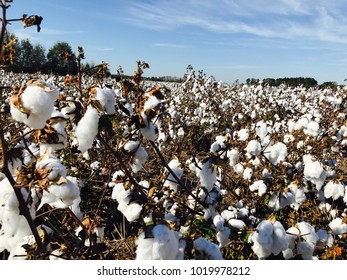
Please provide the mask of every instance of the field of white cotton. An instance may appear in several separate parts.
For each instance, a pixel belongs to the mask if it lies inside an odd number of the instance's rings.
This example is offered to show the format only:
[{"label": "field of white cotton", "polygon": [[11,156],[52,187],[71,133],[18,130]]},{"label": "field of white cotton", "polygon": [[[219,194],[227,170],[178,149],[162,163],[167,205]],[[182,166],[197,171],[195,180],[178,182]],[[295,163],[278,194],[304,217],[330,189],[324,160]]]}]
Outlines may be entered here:
[{"label": "field of white cotton", "polygon": [[[84,76],[81,92],[48,75],[40,75],[39,80],[29,80],[26,75],[2,74],[3,84],[26,85],[16,92],[7,88],[1,92],[1,111],[4,116],[1,153],[3,170],[0,177],[0,259],[203,259],[250,260],[347,259],[347,88],[339,87],[335,90],[285,86],[272,87],[261,82],[253,85],[224,83],[204,74],[196,75],[191,71],[183,83],[153,82],[142,80],[107,80],[107,87],[104,82]],[[19,207],[27,207],[39,235],[34,234],[21,212]],[[15,195],[15,188],[20,190],[25,202],[22,206]]]}]

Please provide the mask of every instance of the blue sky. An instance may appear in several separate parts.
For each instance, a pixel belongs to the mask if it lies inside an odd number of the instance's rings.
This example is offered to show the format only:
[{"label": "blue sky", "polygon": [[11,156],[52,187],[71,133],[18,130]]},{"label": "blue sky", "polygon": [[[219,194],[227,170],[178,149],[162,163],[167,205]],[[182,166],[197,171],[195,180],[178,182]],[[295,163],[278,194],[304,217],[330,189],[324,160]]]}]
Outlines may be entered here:
[{"label": "blue sky", "polygon": [[24,14],[37,14],[43,17],[41,33],[37,33],[35,27],[23,29],[21,22],[13,22],[8,28],[21,39],[29,38],[32,44],[42,44],[47,50],[59,41],[68,42],[76,53],[78,45],[85,49],[86,62],[92,62],[96,64],[106,61],[114,74],[120,65],[126,74],[133,75],[137,60],[146,61],[151,67],[145,71],[145,76],[159,76],[168,75],[181,77],[185,74],[187,65],[191,64],[195,70],[203,70],[208,75],[213,75],[216,79],[231,83],[238,79],[242,82],[248,78],[313,77],[320,83],[327,81],[335,81],[342,85],[347,77],[347,2],[343,0],[185,0],[101,0],[14,0],[7,12],[9,18],[17,18]]}]

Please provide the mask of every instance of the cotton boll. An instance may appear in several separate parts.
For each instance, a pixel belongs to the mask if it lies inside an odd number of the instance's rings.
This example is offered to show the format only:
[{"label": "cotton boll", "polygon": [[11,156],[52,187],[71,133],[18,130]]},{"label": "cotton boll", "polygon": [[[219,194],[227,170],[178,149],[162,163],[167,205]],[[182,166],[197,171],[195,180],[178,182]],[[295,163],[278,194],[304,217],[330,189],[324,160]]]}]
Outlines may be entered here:
[{"label": "cotton boll", "polygon": [[253,175],[253,169],[248,167],[246,167],[243,171],[243,179],[250,181]]},{"label": "cotton boll", "polygon": [[299,242],[297,246],[297,253],[302,256],[303,259],[306,260],[312,260],[313,258],[313,254],[315,246],[315,244],[307,242]]},{"label": "cotton boll", "polygon": [[152,258],[152,248],[154,241],[154,239],[152,238],[145,238],[145,234],[146,233],[142,232],[136,241],[137,248],[136,249],[136,260],[151,260]]},{"label": "cotton boll", "polygon": [[336,183],[332,181],[329,181],[324,187],[324,194],[325,198],[333,198],[331,199],[336,200],[340,197],[344,197],[345,190],[345,186],[340,183]]},{"label": "cotton boll", "polygon": [[318,123],[314,121],[310,121],[307,125],[306,129],[304,129],[304,133],[308,135],[313,136],[315,137],[319,135],[320,131],[319,123]]},{"label": "cotton boll", "polygon": [[[172,159],[168,164],[168,165],[172,171],[179,179],[181,178],[183,174],[183,170],[181,168],[181,163],[177,160],[179,159]],[[177,185],[178,185],[174,177],[170,172],[167,178],[164,183],[164,186],[168,186],[169,188],[175,192],[177,192]]]},{"label": "cotton boll", "polygon": [[267,189],[267,187],[263,180],[258,180],[256,181],[252,184],[249,186],[250,191],[258,191],[258,195],[261,196],[262,196],[266,193]]},{"label": "cotton boll", "polygon": [[216,215],[213,219],[213,223],[218,231],[220,231],[224,229],[224,222],[225,222],[224,218],[220,215]]},{"label": "cotton boll", "polygon": [[228,222],[230,226],[239,230],[241,230],[246,227],[246,225],[244,221],[238,219],[232,218],[228,220]]},{"label": "cotton boll", "polygon": [[286,232],[283,226],[280,222],[276,221],[275,222],[273,225],[273,239],[272,252],[274,255],[278,255],[281,251],[285,250],[288,248],[289,244],[286,238]]},{"label": "cotton boll", "polygon": [[147,99],[144,104],[144,111],[150,110],[154,109],[158,107],[158,105],[160,105],[162,101],[157,98],[156,96],[152,95],[145,94],[146,97],[147,95]]},{"label": "cotton boll", "polygon": [[124,150],[129,153],[131,153],[135,151],[139,148],[140,144],[140,142],[136,140],[137,141],[131,140],[127,141],[123,146]]},{"label": "cotton boll", "polygon": [[25,123],[25,124],[34,129],[41,129],[45,126],[46,122],[50,117],[53,111],[54,106],[54,102],[58,97],[59,93],[57,89],[53,86],[44,82],[45,81],[38,80],[30,84],[28,83],[26,88],[20,96],[16,95],[13,95],[10,100],[10,109],[12,117],[14,120]]},{"label": "cotton boll", "polygon": [[261,145],[257,140],[250,140],[246,148],[245,149],[247,153],[248,155],[249,153],[249,157],[253,155],[258,155],[260,154],[262,150]]},{"label": "cotton boll", "polygon": [[158,132],[152,121],[148,119],[144,112],[141,112],[141,116],[145,125],[145,127],[140,129],[141,133],[143,136],[145,138],[151,141],[155,141],[156,140],[158,136]]},{"label": "cotton boll", "polygon": [[211,191],[213,189],[214,185],[217,181],[217,175],[216,170],[212,165],[210,161],[205,161],[207,162],[203,163],[202,168],[198,175],[199,175],[200,182],[202,187],[204,187],[209,191]]},{"label": "cotton boll", "polygon": [[148,155],[147,151],[141,146],[139,146],[135,154],[134,153],[133,161],[131,164],[132,169],[134,173],[138,173],[143,167],[143,164],[147,161]]},{"label": "cotton boll", "polygon": [[202,256],[202,258],[210,260],[223,260],[219,247],[215,244],[205,239],[206,238],[199,237],[198,239],[194,240],[193,245],[193,246],[195,249],[195,250],[199,251]]},{"label": "cotton boll", "polygon": [[329,223],[329,227],[331,228],[333,234],[338,235],[344,234],[347,233],[347,224],[343,222],[344,221],[340,218],[335,218]]},{"label": "cotton boll", "polygon": [[111,89],[106,87],[106,88],[95,87],[96,92],[95,95],[95,99],[99,101],[100,103],[104,108],[106,113],[110,115],[115,114],[115,103],[116,105],[115,92]]},{"label": "cotton boll", "polygon": [[136,260],[174,260],[183,259],[183,254],[185,246],[185,241],[181,239],[181,234],[172,230],[167,226],[163,224],[159,224],[153,227],[152,232],[153,238],[146,238],[145,234],[146,233],[142,232],[136,242],[137,247],[136,252]]},{"label": "cotton boll", "polygon": [[234,149],[232,149],[227,151],[227,157],[229,160],[229,164],[231,167],[235,166],[240,157],[238,150]]},{"label": "cotton boll", "polygon": [[320,162],[312,160],[312,159],[309,155],[305,155],[307,156],[304,156],[304,163],[305,167],[304,168],[304,176],[306,180],[310,181],[314,184],[315,184],[317,190],[320,191],[321,187],[322,187],[327,176],[326,172],[323,167],[323,166]]},{"label": "cotton boll", "polygon": [[135,202],[130,202],[131,196],[131,190],[129,189],[125,190],[123,183],[116,183],[113,188],[111,198],[117,200],[118,204],[117,209],[124,215],[126,219],[130,222],[136,221],[140,216],[142,211],[142,206],[139,204]]},{"label": "cotton boll", "polygon": [[80,192],[79,188],[71,181],[68,179],[66,179],[66,183],[60,184],[61,185],[53,184],[49,185],[47,189],[43,191],[43,196],[42,194],[41,202],[38,208],[39,209],[45,204],[49,204],[51,207],[56,208],[63,208],[61,209],[67,208],[73,205],[74,201],[75,200],[79,198]]},{"label": "cotton boll", "polygon": [[221,248],[228,244],[230,240],[229,236],[230,236],[231,231],[230,228],[226,227],[222,228],[224,229],[218,231],[216,234],[216,238],[219,244],[220,249]]},{"label": "cotton boll", "polygon": [[86,153],[88,149],[92,147],[93,142],[98,132],[98,126],[99,120],[98,111],[93,106],[89,105],[85,114],[78,123],[76,128],[75,135],[77,138],[79,147],[78,147],[82,154]]},{"label": "cotton boll", "polygon": [[264,152],[265,155],[273,165],[277,165],[285,160],[288,154],[287,148],[285,144],[281,142],[279,142],[267,148]]},{"label": "cotton boll", "polygon": [[173,231],[168,228],[168,226],[159,224],[152,229],[152,233],[154,237],[154,240],[152,250],[152,255],[154,260],[172,260],[176,259],[176,255],[178,254],[179,243],[178,240]]}]

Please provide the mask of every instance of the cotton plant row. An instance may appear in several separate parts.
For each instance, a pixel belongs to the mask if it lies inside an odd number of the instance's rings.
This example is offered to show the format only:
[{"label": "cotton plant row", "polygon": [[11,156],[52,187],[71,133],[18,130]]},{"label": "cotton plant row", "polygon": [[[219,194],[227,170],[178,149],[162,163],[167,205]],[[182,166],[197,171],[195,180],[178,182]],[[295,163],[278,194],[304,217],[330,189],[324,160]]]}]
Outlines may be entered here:
[{"label": "cotton plant row", "polygon": [[[136,259],[185,259],[189,258],[224,259],[235,242],[243,241],[243,246],[251,250],[253,258],[264,259],[279,255],[286,259],[298,258],[307,259],[319,258],[316,249],[321,247],[333,249],[347,232],[346,213],[347,193],[345,177],[347,166],[343,165],[346,154],[347,129],[345,101],[347,96],[345,89],[340,88],[335,92],[328,90],[266,86],[262,84],[250,86],[241,84],[229,85],[204,75],[197,77],[190,72],[183,84],[172,83],[156,84],[145,82],[128,84],[112,81],[114,86],[92,85],[92,80],[84,80],[85,95],[65,87],[59,78],[45,77],[47,81],[37,80],[22,85],[17,93],[7,97],[11,115],[24,137],[17,142],[22,153],[8,164],[17,183],[31,188],[23,188],[23,196],[31,198],[30,210],[33,220],[42,208],[64,209],[80,221],[75,224],[76,238],[80,238],[82,232],[88,233],[83,246],[89,246],[106,241],[103,225],[90,224],[80,205],[89,198],[81,196],[88,175],[69,163],[69,169],[62,163],[67,161],[62,150],[77,149],[78,161],[103,179],[107,178],[104,185],[121,215],[131,224],[138,228],[135,247]],[[19,215],[10,183],[4,178],[1,182],[3,191],[0,216],[1,232],[0,250],[8,250],[11,259],[18,255],[25,256],[24,244],[32,246],[35,242],[23,218]],[[316,212],[327,217],[323,222],[313,222],[299,214],[308,206],[316,205]],[[105,119],[111,120],[112,135],[102,132],[102,124]],[[38,228],[51,237],[58,233],[44,223]],[[50,255],[69,256],[63,246]],[[106,148],[110,158],[98,158]],[[20,227],[9,222],[13,218],[21,223]],[[8,140],[14,137],[9,130],[5,136]],[[289,213],[295,216],[294,220],[285,219]],[[31,171],[35,180],[26,178]],[[47,243],[47,251],[54,251]]]}]

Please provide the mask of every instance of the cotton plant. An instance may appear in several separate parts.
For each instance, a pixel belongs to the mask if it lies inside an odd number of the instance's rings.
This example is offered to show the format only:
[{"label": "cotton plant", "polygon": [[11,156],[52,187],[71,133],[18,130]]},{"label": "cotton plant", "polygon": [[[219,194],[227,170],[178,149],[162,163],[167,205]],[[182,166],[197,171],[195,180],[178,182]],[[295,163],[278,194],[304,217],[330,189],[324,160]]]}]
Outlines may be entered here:
[{"label": "cotton plant", "polygon": [[186,245],[186,241],[182,238],[182,234],[169,228],[167,224],[156,224],[150,231],[151,236],[146,236],[146,232],[144,231],[141,233],[136,241],[136,260],[184,260],[184,252]]},{"label": "cotton plant", "polygon": [[54,102],[57,100],[59,93],[58,89],[56,87],[41,80],[30,80],[24,85],[20,88],[18,93],[11,96],[10,101],[10,107],[11,115],[14,120],[25,124],[33,129],[42,129],[46,124],[46,122],[50,117],[53,112],[54,108]]}]

